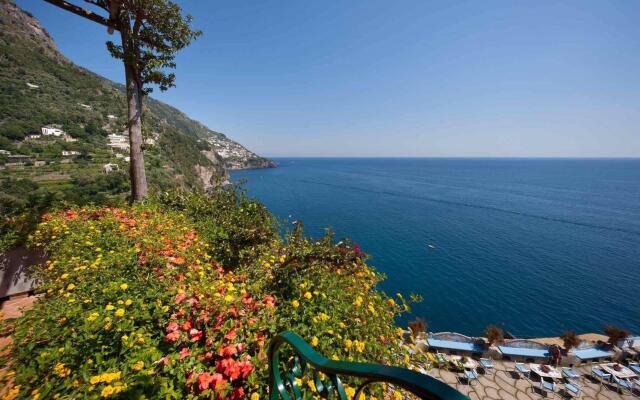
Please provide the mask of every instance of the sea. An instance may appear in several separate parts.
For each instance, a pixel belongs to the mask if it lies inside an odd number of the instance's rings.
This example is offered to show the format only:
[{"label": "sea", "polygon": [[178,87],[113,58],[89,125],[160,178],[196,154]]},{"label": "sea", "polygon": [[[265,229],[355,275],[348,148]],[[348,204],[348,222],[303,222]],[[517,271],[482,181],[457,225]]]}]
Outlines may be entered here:
[{"label": "sea", "polygon": [[315,158],[276,158],[279,168],[236,171],[231,174],[234,181],[243,183],[249,195],[263,202],[280,220],[283,230],[291,229],[297,221],[303,221],[306,234],[318,239],[331,227],[338,239],[348,237],[370,255],[369,264],[388,277],[379,287],[390,295],[415,293],[423,296],[423,301],[413,305],[411,313],[400,317],[399,323],[404,324],[416,317],[423,317],[433,332],[451,331],[480,336],[487,325],[496,324],[517,337],[558,336],[566,330],[600,333],[609,324],[640,335],[640,159],[575,159]]}]

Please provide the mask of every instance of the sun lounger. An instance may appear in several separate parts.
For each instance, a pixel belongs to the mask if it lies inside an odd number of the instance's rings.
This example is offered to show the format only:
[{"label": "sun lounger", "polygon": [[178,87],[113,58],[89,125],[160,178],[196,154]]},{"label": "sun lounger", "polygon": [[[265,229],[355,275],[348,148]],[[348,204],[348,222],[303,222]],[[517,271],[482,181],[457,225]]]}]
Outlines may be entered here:
[{"label": "sun lounger", "polygon": [[464,374],[466,377],[468,384],[471,385],[472,383],[473,382],[478,380],[478,376],[477,372],[473,369],[465,369],[464,372]]},{"label": "sun lounger", "polygon": [[496,369],[493,363],[493,360],[488,358],[480,358],[480,363],[485,371]]},{"label": "sun lounger", "polygon": [[564,385],[565,391],[570,397],[574,397],[577,398],[581,395],[582,391],[581,387],[574,383],[569,382]]},{"label": "sun lounger", "polygon": [[567,378],[573,380],[579,380],[581,377],[581,375],[577,373],[571,368],[567,367],[563,367],[562,370],[562,375]]},{"label": "sun lounger", "polygon": [[521,374],[525,376],[527,378],[529,378],[530,374],[531,371],[522,363],[517,363],[516,361],[515,366],[515,370],[516,374]]},{"label": "sun lounger", "polygon": [[549,381],[542,379],[540,382],[540,390],[544,392],[548,392],[554,394],[556,390],[556,386],[554,382],[553,381]]},{"label": "sun lounger", "polygon": [[593,367],[592,370],[591,374],[601,382],[601,383],[608,382],[611,380],[611,374],[606,373],[601,369],[598,367]]},{"label": "sun lounger", "polygon": [[624,391],[632,392],[633,388],[633,384],[625,379],[621,379],[617,377],[614,375],[612,375],[612,380],[616,385],[618,389],[618,391],[622,393]]},{"label": "sun lounger", "polygon": [[638,363],[629,363],[628,367],[635,372],[635,373],[640,375],[640,364]]}]

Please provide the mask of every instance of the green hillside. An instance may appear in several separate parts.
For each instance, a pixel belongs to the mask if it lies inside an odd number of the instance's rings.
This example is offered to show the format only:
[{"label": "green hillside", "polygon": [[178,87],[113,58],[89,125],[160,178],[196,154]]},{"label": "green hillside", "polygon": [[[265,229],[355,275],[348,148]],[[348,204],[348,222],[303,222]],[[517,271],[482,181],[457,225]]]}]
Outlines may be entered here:
[{"label": "green hillside", "polygon": [[[71,63],[57,49],[49,35],[36,19],[9,0],[0,0],[0,151],[0,179],[27,179],[40,188],[56,191],[67,200],[75,200],[87,188],[89,198],[98,192],[109,194],[128,192],[127,180],[122,178],[127,172],[126,151],[116,151],[107,146],[109,134],[123,134],[126,120],[125,96],[123,85],[116,84]],[[230,166],[216,151],[213,143],[228,143],[246,150],[248,165],[257,166],[264,160],[219,133],[213,131],[174,108],[153,99],[146,98],[144,117],[145,159],[150,187],[163,189],[179,186],[192,189],[207,188],[226,178],[225,168]],[[55,125],[68,134],[69,141],[54,137],[28,138],[29,134],[39,134],[42,126]],[[103,174],[104,165],[109,163],[118,164],[118,171]],[[63,151],[71,151],[79,153],[63,157]]]}]

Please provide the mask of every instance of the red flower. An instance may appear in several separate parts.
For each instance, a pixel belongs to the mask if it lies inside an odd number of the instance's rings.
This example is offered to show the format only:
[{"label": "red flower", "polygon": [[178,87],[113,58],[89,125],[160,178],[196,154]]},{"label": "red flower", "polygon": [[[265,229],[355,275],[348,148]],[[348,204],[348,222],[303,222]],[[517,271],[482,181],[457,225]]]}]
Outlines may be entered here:
[{"label": "red flower", "polygon": [[203,334],[203,332],[199,330],[195,329],[191,329],[189,332],[191,340],[192,341],[198,341],[202,338]]},{"label": "red flower", "polygon": [[220,356],[225,357],[229,357],[234,355],[237,354],[237,349],[235,345],[228,345],[230,346],[223,347],[220,349],[219,354]]},{"label": "red flower", "polygon": [[197,379],[199,391],[203,391],[209,388],[214,379],[213,375],[207,372],[198,375]]},{"label": "red flower", "polygon": [[214,390],[218,391],[220,389],[224,388],[225,385],[226,387],[227,381],[221,374],[217,373],[213,375],[213,386]]},{"label": "red flower", "polygon": [[230,329],[224,336],[224,338],[231,341],[235,339],[237,336],[236,330],[234,329]]},{"label": "red flower", "polygon": [[174,332],[178,330],[179,329],[179,325],[176,322],[172,322],[165,328],[165,332],[168,333]]},{"label": "red flower", "polygon": [[179,359],[182,360],[190,355],[190,352],[188,348],[184,347],[185,348],[182,348],[180,352],[180,356]]},{"label": "red flower", "polygon": [[175,331],[171,332],[165,336],[165,340],[171,343],[173,343],[177,341],[180,337],[180,332],[178,331]]},{"label": "red flower", "polygon": [[275,303],[276,301],[275,297],[268,295],[264,298],[264,303],[267,308],[271,308],[275,307]]},{"label": "red flower", "polygon": [[239,363],[231,357],[227,357],[219,361],[216,366],[216,370],[226,375],[232,380],[234,380],[240,377],[242,373],[242,369]]},{"label": "red flower", "polygon": [[192,328],[192,324],[190,320],[186,320],[182,325],[182,330],[187,331],[191,330]]},{"label": "red flower", "polygon": [[244,394],[244,389],[241,387],[238,387],[234,388],[232,393],[231,395],[231,399],[234,400],[239,400],[244,398],[245,392]]}]

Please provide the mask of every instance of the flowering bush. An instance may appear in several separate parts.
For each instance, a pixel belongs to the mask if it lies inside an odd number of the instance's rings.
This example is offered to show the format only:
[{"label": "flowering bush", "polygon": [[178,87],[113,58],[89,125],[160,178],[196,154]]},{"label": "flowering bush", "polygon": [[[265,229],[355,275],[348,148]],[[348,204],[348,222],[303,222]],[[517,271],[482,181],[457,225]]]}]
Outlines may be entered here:
[{"label": "flowering bush", "polygon": [[[16,385],[10,393],[11,397],[38,399],[59,396],[74,398],[151,397],[174,398],[255,399],[267,397],[267,345],[275,333],[289,329],[299,334],[322,353],[336,359],[377,362],[407,365],[409,361],[400,345],[394,316],[409,309],[402,295],[392,299],[374,288],[383,277],[368,267],[360,249],[347,243],[335,244],[331,235],[315,243],[297,232],[285,240],[279,239],[272,216],[259,204],[232,190],[207,198],[183,195],[163,195],[143,206],[116,208],[77,208],[46,215],[31,239],[32,245],[42,247],[51,257],[33,273],[40,281],[41,299],[16,322],[12,355]],[[226,260],[227,265],[218,264],[217,260]]]}]

